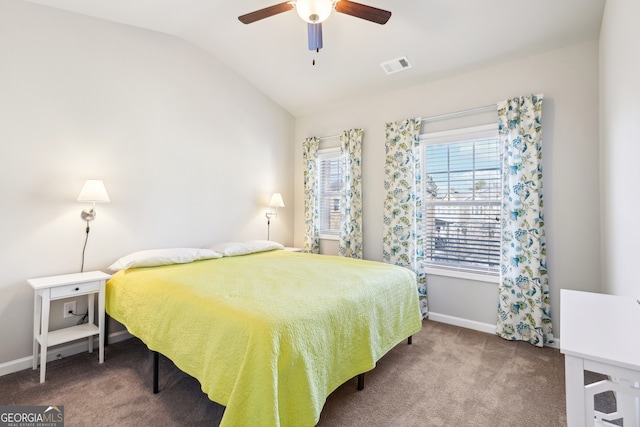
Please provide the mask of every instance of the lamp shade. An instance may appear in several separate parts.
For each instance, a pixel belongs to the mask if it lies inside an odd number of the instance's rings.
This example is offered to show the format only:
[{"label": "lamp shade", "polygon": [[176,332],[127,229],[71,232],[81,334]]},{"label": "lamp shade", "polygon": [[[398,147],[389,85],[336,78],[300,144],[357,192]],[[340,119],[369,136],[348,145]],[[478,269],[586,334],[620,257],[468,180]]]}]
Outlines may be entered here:
[{"label": "lamp shade", "polygon": [[333,0],[297,0],[295,4],[296,10],[299,16],[305,21],[309,23],[320,23],[326,20],[329,16],[333,8]]},{"label": "lamp shade", "polygon": [[105,187],[102,180],[87,180],[84,185],[79,195],[77,200],[83,202],[92,202],[97,203],[101,202],[103,203],[110,202],[110,200]]},{"label": "lamp shade", "polygon": [[280,207],[285,207],[285,205],[282,198],[281,193],[273,193],[269,203],[269,207],[274,207],[276,208]]}]

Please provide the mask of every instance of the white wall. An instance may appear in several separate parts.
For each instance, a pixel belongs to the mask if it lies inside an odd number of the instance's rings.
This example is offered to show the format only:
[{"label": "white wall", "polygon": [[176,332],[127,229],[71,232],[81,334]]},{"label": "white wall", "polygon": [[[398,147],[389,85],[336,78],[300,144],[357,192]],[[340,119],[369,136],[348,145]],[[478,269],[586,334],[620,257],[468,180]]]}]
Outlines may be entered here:
[{"label": "white wall", "polygon": [[[0,174],[0,364],[31,355],[33,294],[25,279],[79,271],[86,227],[79,214],[87,206],[75,201],[86,178],[103,179],[113,203],[99,205],[87,247],[85,270],[102,269],[127,252],[157,247],[197,247],[229,239],[267,239],[265,209],[272,191],[282,192],[286,205],[293,206],[293,140],[294,118],[212,56],[176,38],[22,2],[3,0],[0,5]],[[271,224],[271,238],[291,246],[293,210],[285,208]],[[52,308],[53,324],[63,325],[61,304]]]},{"label": "white wall", "polygon": [[636,22],[640,16],[640,3],[636,0],[607,0],[605,8],[600,38],[600,77],[601,163],[602,225],[603,261],[603,292],[640,297],[640,281],[637,274],[640,236],[638,214],[640,205],[637,175],[640,156],[640,136],[638,124],[640,117],[640,49],[638,45],[640,29]]},{"label": "white wall", "polygon": [[[296,197],[294,239],[296,245],[302,245],[304,235],[302,183],[302,163],[301,142],[305,137],[333,135],[342,130],[357,127],[364,129],[363,152],[363,202],[364,258],[382,260],[382,227],[384,144],[384,123],[411,117],[428,117],[488,105],[510,97],[543,92],[543,153],[545,214],[548,248],[548,262],[555,335],[559,335],[559,294],[561,288],[600,292],[600,266],[598,144],[598,44],[596,40],[488,68],[364,99],[357,99],[343,105],[300,118],[296,121],[295,186]],[[497,306],[497,285],[433,277],[428,277],[428,291],[431,296],[430,311],[444,315],[462,317],[472,321],[495,325]]]}]

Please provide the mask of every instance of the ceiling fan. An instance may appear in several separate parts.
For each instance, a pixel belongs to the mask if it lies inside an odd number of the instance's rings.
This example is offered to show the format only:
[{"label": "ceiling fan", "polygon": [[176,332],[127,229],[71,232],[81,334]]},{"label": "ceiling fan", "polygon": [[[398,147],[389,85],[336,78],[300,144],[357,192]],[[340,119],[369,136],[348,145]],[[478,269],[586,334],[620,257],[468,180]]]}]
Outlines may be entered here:
[{"label": "ceiling fan", "polygon": [[308,49],[318,51],[323,47],[322,38],[322,22],[326,20],[334,9],[338,12],[383,25],[388,21],[391,16],[391,12],[347,0],[292,0],[261,9],[238,17],[241,22],[245,24],[249,24],[281,13],[289,11],[295,8],[299,16],[308,23]]}]

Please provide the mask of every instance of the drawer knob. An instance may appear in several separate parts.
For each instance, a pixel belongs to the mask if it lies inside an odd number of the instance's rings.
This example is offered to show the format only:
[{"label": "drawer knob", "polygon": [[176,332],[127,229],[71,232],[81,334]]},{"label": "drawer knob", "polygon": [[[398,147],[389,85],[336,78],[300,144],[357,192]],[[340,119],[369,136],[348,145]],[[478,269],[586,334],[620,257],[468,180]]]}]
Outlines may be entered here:
[{"label": "drawer knob", "polygon": [[76,286],[75,291],[79,291],[80,289],[81,288],[77,287]]}]

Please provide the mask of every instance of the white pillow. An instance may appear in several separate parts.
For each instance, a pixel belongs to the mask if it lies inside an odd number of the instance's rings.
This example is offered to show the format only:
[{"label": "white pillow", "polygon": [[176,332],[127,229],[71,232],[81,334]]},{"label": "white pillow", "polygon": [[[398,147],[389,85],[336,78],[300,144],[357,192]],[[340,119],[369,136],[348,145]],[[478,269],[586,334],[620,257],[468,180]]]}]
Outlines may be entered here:
[{"label": "white pillow", "polygon": [[210,249],[188,248],[170,248],[164,249],[145,250],[132,253],[119,259],[107,268],[112,271],[118,271],[134,267],[148,267],[173,264],[179,264],[192,262],[198,260],[217,258],[221,258],[222,254]]},{"label": "white pillow", "polygon": [[209,248],[224,255],[229,257],[273,250],[280,249],[284,249],[284,245],[277,242],[261,240],[251,240],[253,241],[237,242],[228,242],[220,243],[209,246]]}]

